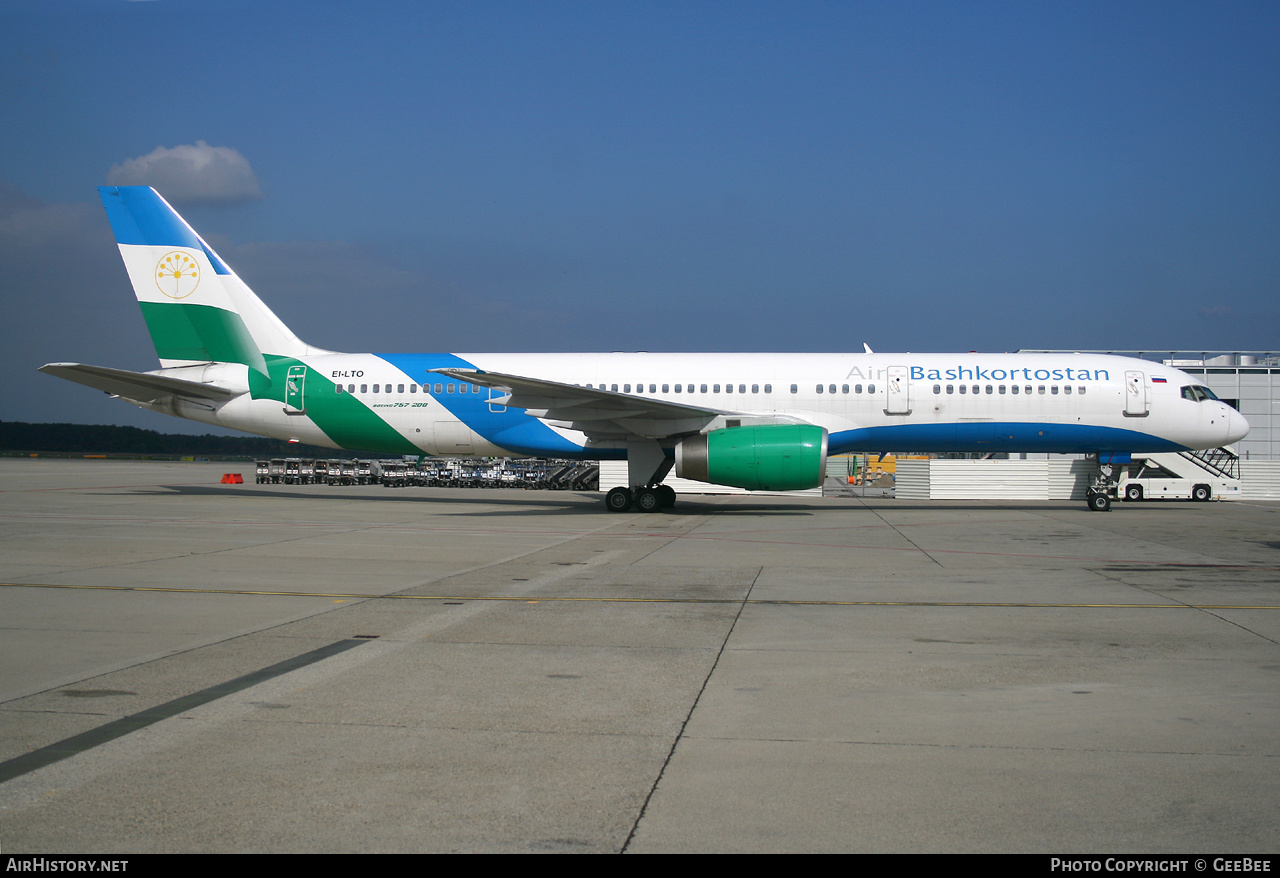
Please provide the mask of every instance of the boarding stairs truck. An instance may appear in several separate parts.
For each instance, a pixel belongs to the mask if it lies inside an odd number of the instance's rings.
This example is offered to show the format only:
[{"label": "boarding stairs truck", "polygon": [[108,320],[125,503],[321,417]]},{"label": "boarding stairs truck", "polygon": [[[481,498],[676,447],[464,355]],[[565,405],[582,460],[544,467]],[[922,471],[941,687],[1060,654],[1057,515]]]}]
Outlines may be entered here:
[{"label": "boarding stairs truck", "polygon": [[1116,496],[1126,501],[1165,499],[1182,499],[1200,501],[1234,499],[1240,497],[1239,459],[1233,448],[1217,448],[1197,451],[1135,455],[1129,464],[1123,468],[1116,483]]}]

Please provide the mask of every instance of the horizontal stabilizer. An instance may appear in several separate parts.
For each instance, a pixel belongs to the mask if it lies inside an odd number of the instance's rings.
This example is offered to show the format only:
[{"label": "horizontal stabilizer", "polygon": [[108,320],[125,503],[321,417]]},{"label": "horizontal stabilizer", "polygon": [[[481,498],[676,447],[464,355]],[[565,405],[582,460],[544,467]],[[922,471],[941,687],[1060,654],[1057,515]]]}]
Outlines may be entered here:
[{"label": "horizontal stabilizer", "polygon": [[237,396],[242,391],[230,390],[216,385],[151,374],[76,363],[52,363],[41,367],[39,371],[97,389],[113,395],[149,404],[168,397],[180,397],[218,402]]}]

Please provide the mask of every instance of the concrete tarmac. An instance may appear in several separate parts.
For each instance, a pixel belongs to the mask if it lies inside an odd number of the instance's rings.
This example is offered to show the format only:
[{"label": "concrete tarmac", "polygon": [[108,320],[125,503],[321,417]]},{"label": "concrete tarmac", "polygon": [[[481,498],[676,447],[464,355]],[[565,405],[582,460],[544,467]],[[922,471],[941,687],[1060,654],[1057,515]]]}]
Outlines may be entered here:
[{"label": "concrete tarmac", "polygon": [[[1280,503],[1117,503],[1110,514],[1090,513],[1081,502],[962,502],[685,496],[665,514],[606,514],[600,494],[252,484],[252,467],[222,464],[0,459],[0,847],[6,854],[280,851],[332,852],[901,851],[1092,853],[1277,853],[1280,837]],[[245,474],[248,485],[219,485],[224,470]]]}]

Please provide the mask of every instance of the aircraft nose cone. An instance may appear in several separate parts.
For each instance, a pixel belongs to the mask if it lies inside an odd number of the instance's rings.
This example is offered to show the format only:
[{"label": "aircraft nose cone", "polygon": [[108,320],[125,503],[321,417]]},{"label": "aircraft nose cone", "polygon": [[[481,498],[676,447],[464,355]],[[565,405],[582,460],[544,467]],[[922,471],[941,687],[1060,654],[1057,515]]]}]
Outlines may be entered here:
[{"label": "aircraft nose cone", "polygon": [[1241,414],[1233,409],[1229,412],[1228,419],[1228,433],[1227,444],[1232,444],[1242,439],[1248,434],[1250,427],[1246,418]]}]

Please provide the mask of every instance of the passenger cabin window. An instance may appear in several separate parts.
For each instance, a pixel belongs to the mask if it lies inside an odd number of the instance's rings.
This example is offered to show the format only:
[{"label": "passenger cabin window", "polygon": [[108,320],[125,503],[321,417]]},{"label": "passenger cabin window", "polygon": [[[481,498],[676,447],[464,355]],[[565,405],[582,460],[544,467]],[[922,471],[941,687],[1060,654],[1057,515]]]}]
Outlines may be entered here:
[{"label": "passenger cabin window", "polygon": [[790,387],[790,393],[794,394],[798,393],[798,385],[792,384]]}]

